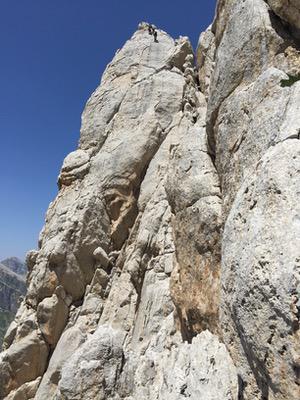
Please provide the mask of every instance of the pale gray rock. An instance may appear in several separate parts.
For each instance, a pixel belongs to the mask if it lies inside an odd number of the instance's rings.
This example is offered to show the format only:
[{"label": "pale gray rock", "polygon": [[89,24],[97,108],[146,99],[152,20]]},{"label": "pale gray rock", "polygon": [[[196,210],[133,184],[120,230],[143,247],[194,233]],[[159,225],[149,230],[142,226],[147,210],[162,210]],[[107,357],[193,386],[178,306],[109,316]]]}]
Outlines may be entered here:
[{"label": "pale gray rock", "polygon": [[[221,39],[216,32],[217,45],[215,60],[215,66],[210,86],[210,94],[208,102],[208,109],[207,116],[209,144],[212,152],[217,152],[216,147],[217,134],[214,130],[214,126],[219,126],[216,122],[220,107],[225,99],[236,92],[240,85],[244,86],[254,81],[266,67],[271,66],[283,47],[284,39],[279,35],[273,27],[270,17],[268,5],[262,0],[246,0],[242,2],[235,0],[227,1],[223,1],[219,2],[220,12],[223,16],[220,21],[217,17],[215,22],[214,31],[223,30]],[[221,27],[217,28],[220,23]]]},{"label": "pale gray rock", "polygon": [[[226,216],[238,189],[246,176],[251,175],[255,170],[256,164],[269,147],[290,137],[297,138],[299,130],[299,113],[300,87],[298,81],[292,87],[281,87],[281,81],[287,79],[287,74],[276,68],[272,67],[264,71],[261,76],[250,85],[243,88],[236,94],[225,100],[219,112],[217,134],[218,132],[216,163],[221,174],[221,185],[223,189],[223,209]],[[272,114],[268,112],[272,108]]]},{"label": "pale gray rock", "polygon": [[[266,3],[262,1],[249,2],[219,1],[215,20],[212,29],[215,35],[216,45],[215,67],[213,73],[208,104],[208,135],[211,152],[215,154],[215,162],[221,183],[225,229],[222,240],[221,299],[221,326],[225,342],[239,373],[241,398],[295,399],[299,398],[299,335],[297,311],[299,273],[297,264],[299,231],[295,228],[289,229],[297,213],[298,193],[293,177],[297,175],[299,158],[298,149],[299,127],[299,85],[298,78],[300,57],[293,30],[276,18]],[[292,8],[285,7],[285,13],[291,12]]]},{"label": "pale gray rock", "polygon": [[[190,155],[190,160],[203,154],[198,168],[207,168],[213,176],[213,167],[209,162],[204,134],[206,104],[204,96],[197,91],[197,77],[191,45],[185,36],[175,41],[163,31],[157,29],[157,43],[149,33],[145,22],[113,59],[104,73],[99,87],[92,95],[83,112],[80,147],[64,159],[59,179],[59,193],[49,207],[39,241],[39,250],[28,255],[29,281],[28,293],[7,336],[7,354],[17,354],[10,362],[11,369],[16,367],[21,343],[26,343],[32,337],[44,337],[51,350],[49,363],[36,395],[37,399],[46,397],[72,399],[89,398],[117,398],[148,393],[150,397],[157,393],[157,388],[143,389],[151,357],[164,358],[172,346],[179,347],[182,343],[181,331],[186,323],[179,318],[169,290],[174,263],[175,244],[173,236],[172,208],[164,185],[170,170],[170,154],[189,137],[202,145],[200,152],[190,147],[183,151]],[[208,193],[218,193],[218,185],[210,191],[207,186],[216,182],[214,178],[205,185],[203,181],[205,174],[200,173],[199,177],[184,180],[189,202],[197,201]],[[46,350],[40,354],[39,362],[44,366],[48,360],[49,348],[41,338]],[[1,378],[6,391],[18,388],[10,385],[9,375],[3,374]],[[22,377],[22,386],[44,373],[42,372]],[[158,383],[162,375],[159,368],[154,377]],[[184,172],[179,172],[175,184],[184,177]],[[182,195],[176,202],[186,204]],[[29,348],[26,353],[28,357],[33,357]],[[4,360],[0,367],[7,370]],[[203,209],[215,208],[203,204]],[[141,376],[139,366],[146,376]],[[63,359],[64,352],[68,359]]]},{"label": "pale gray rock", "polygon": [[45,372],[47,364],[48,348],[43,339],[36,333],[33,333],[21,339],[13,346],[12,346],[7,350],[0,354],[0,398],[4,398],[11,391],[18,388],[25,383],[32,381],[41,376]]},{"label": "pale gray rock", "polygon": [[29,272],[31,272],[31,271],[36,263],[36,262],[38,255],[38,251],[36,250],[30,250],[26,255],[26,265]]},{"label": "pale gray rock", "polygon": [[[1,390],[11,397],[20,390],[26,396],[27,386],[36,389],[36,379],[42,377],[35,399],[182,400],[186,398],[220,400],[298,400],[299,396],[299,198],[300,60],[294,9],[295,2],[253,0],[219,0],[213,24],[201,35],[197,53],[198,69],[188,38],[182,37],[175,41],[158,27],[156,43],[147,23],[141,23],[138,30],[116,55],[103,74],[100,85],[89,99],[83,113],[79,149],[65,158],[59,180],[59,193],[48,209],[45,226],[41,232],[38,251],[29,253],[29,290],[6,336],[0,367]],[[25,367],[16,382],[12,378],[14,370],[19,371],[19,361],[32,357],[32,340],[40,352],[39,363],[29,373]]]},{"label": "pale gray rock", "polygon": [[175,40],[175,46],[176,46],[174,51],[167,63],[169,63],[171,67],[175,67],[179,69],[179,70],[183,70],[183,68],[186,58],[186,56],[190,54],[190,55],[193,54],[193,50],[190,42],[188,38],[189,37],[179,37],[181,38]]},{"label": "pale gray rock", "polygon": [[90,158],[88,153],[80,149],[70,153],[65,159],[60,173],[58,181],[60,186],[65,185],[70,185],[73,181],[77,179],[82,178],[87,174],[90,166],[89,162]]},{"label": "pale gray rock", "polygon": [[164,361],[168,367],[163,368],[163,381],[158,398],[168,400],[179,400],[189,398],[192,400],[204,399],[211,400],[232,400],[238,398],[238,382],[235,367],[224,345],[220,343],[217,337],[213,335],[208,331],[204,331],[194,338],[191,344],[185,343],[179,346],[176,350],[174,347]]},{"label": "pale gray rock", "polygon": [[99,247],[95,249],[93,253],[94,258],[98,261],[103,268],[107,268],[109,264],[109,260],[108,256],[104,250],[100,247]]},{"label": "pale gray rock", "polygon": [[247,178],[239,190],[226,223],[223,241],[222,276],[222,286],[223,332],[234,360],[241,366],[241,374],[243,381],[247,384],[246,391],[253,390],[252,396],[257,395],[253,387],[257,385],[264,398],[289,399],[297,399],[299,394],[299,356],[300,352],[299,317],[300,247],[299,198],[300,142],[296,140],[287,140],[269,149],[257,166],[256,174]]},{"label": "pale gray rock", "polygon": [[211,78],[214,68],[215,51],[216,51],[215,41],[215,37],[210,25],[207,30],[200,35],[198,44],[197,49],[197,61],[199,84],[201,92],[202,92],[208,100]]},{"label": "pale gray rock", "polygon": [[[101,304],[100,317],[97,330],[86,343],[90,348],[96,337],[100,352],[103,339],[110,332],[110,351],[114,353],[114,331],[123,336],[124,343],[118,346],[122,352],[122,369],[117,355],[104,366],[94,353],[90,353],[87,363],[91,378],[83,371],[79,373],[77,365],[86,351],[85,343],[74,355],[74,360],[64,366],[57,396],[64,396],[68,398],[80,398],[82,390],[86,391],[86,396],[101,398],[158,398],[165,399],[168,388],[162,389],[162,378],[168,366],[168,361],[164,364],[158,360],[166,359],[172,346],[176,348],[182,344],[182,338],[178,331],[178,325],[184,330],[186,323],[178,317],[170,292],[170,278],[173,268],[175,247],[173,236],[171,218],[171,208],[165,188],[166,179],[174,164],[170,164],[170,155],[179,145],[192,140],[200,144],[200,149],[193,153],[193,148],[189,146],[185,151],[190,157],[191,162],[200,155],[200,168],[204,168],[203,175],[193,178],[192,174],[181,184],[186,186],[186,201],[184,193],[177,201],[185,207],[187,202],[198,201],[201,196],[219,194],[218,180],[213,167],[209,162],[203,126],[204,122],[205,104],[204,97],[197,93],[194,79],[193,56],[184,58],[183,79],[177,71],[173,83],[180,82],[184,89],[183,98],[185,103],[190,105],[190,109],[183,112],[178,107],[171,122],[162,120],[162,124],[169,124],[164,139],[150,162],[142,182],[137,205],[139,211],[125,246],[118,255],[116,262],[116,272],[109,275],[101,268],[97,269],[90,287],[86,293],[84,302],[76,323],[82,325],[91,311],[97,304]],[[113,387],[104,384],[90,368],[104,371],[102,375],[119,374]],[[138,118],[138,110],[129,108],[123,110],[121,105],[117,119],[128,117],[133,113],[134,119]],[[207,186],[212,183],[216,186],[210,191],[202,182],[206,164],[212,179]],[[215,326],[212,318],[205,314],[207,326]],[[217,213],[221,207],[217,204],[212,207],[204,203],[203,210],[216,207]],[[183,173],[176,175],[176,185],[185,177]],[[71,384],[74,380],[82,382],[82,389]],[[102,152],[109,142],[109,137],[102,148]],[[174,106],[170,102],[166,110]],[[182,171],[186,171],[183,159]],[[158,368],[150,367],[157,362]],[[117,162],[112,168],[118,169]],[[93,253],[97,258],[98,249]],[[110,290],[103,292],[104,286]],[[198,118],[199,125],[194,124]],[[200,190],[196,187],[200,182]],[[152,118],[150,113],[147,118]]]},{"label": "pale gray rock", "polygon": [[[167,67],[171,68],[172,62],[176,64],[177,68],[183,68],[180,59],[183,64],[186,55],[192,51],[190,44],[184,45],[188,40],[181,40],[177,49],[172,38],[164,32],[159,29],[158,38],[159,43],[155,43],[152,36],[148,34],[147,26],[145,23],[125,45],[121,50],[117,52],[114,59],[108,66],[101,79],[101,84],[91,97],[88,102],[82,116],[82,122],[80,144],[81,148],[86,149],[94,147],[101,147],[109,134],[111,127],[129,88],[140,82],[153,76],[159,71]],[[140,104],[140,107],[144,107],[143,102],[139,103],[137,98],[135,104]]]},{"label": "pale gray rock", "polygon": [[38,388],[36,395],[36,399],[43,400],[48,400],[54,398],[57,389],[57,385],[61,378],[61,374],[62,368],[69,360],[80,346],[86,339],[86,334],[78,327],[71,327],[65,331],[61,336],[59,341],[53,353],[46,371]]},{"label": "pale gray rock", "polygon": [[48,344],[51,346],[55,346],[66,324],[68,316],[68,307],[65,302],[63,298],[54,293],[51,297],[48,297],[39,303],[37,310],[37,320],[41,331]]},{"label": "pale gray rock", "polygon": [[103,326],[92,335],[87,340],[64,365],[61,372],[62,377],[59,383],[59,390],[61,398],[73,400],[85,398],[87,400],[112,398],[115,390],[115,385],[122,368],[123,352],[122,348],[123,344],[124,336],[120,333],[109,327]]}]

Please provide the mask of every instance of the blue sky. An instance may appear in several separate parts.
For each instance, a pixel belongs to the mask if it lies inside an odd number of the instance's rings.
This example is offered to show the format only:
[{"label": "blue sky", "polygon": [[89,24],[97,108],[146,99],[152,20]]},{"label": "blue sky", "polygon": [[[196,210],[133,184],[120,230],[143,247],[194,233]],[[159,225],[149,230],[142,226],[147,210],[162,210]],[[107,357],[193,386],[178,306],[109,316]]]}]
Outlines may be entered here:
[{"label": "blue sky", "polygon": [[103,70],[114,54],[135,31],[140,21],[149,21],[176,37],[183,35],[189,36],[195,48],[200,33],[212,22],[215,5],[213,0],[196,1],[170,0],[105,0],[0,0],[0,44],[1,52],[0,75],[0,134],[1,142],[0,175],[1,188],[0,201],[0,260],[12,255],[24,258],[26,251],[37,246],[38,235],[44,223],[44,218],[49,202],[53,200],[57,192],[56,180],[62,161],[68,153],[76,148],[79,137],[80,115],[89,96],[99,83]]}]

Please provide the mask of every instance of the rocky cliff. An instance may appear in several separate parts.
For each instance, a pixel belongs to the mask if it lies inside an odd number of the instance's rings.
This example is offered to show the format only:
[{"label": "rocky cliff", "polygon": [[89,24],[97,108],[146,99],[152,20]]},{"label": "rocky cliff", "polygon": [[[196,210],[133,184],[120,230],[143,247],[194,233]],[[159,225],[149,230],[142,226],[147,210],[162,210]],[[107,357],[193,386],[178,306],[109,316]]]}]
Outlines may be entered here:
[{"label": "rocky cliff", "polygon": [[300,291],[300,104],[299,1],[218,0],[214,23],[201,35],[196,57],[187,38],[173,39],[161,30],[157,30],[157,41],[144,22],[116,55],[104,72],[100,85],[92,95],[83,112],[79,149],[66,156],[59,177],[59,193],[47,212],[46,223],[39,240],[39,250],[28,253],[28,293],[6,335],[0,361],[0,399],[96,399],[127,400],[152,399],[167,400],[300,399],[300,335],[299,331]]},{"label": "rocky cliff", "polygon": [[2,345],[2,341],[6,331],[11,321],[13,320],[19,305],[20,297],[25,295],[26,291],[26,286],[25,279],[26,269],[24,263],[16,257],[12,257],[1,261],[0,266],[0,348]]}]

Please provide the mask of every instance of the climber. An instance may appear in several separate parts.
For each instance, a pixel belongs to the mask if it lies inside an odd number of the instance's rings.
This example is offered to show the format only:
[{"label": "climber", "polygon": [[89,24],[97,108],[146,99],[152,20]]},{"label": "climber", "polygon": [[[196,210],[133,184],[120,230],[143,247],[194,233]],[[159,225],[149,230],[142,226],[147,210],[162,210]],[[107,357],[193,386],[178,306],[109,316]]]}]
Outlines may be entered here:
[{"label": "climber", "polygon": [[149,35],[152,35],[154,31],[153,27],[150,23],[148,26],[148,31]]},{"label": "climber", "polygon": [[157,37],[157,31],[155,30],[153,30],[154,42],[158,42]]}]

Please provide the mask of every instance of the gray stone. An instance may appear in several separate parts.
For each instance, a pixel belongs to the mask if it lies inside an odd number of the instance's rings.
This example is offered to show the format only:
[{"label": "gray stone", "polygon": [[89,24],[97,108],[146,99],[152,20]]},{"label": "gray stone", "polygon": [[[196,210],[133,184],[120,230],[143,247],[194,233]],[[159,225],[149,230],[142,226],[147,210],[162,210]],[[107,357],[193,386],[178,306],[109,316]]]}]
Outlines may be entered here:
[{"label": "gray stone", "polygon": [[64,299],[60,298],[56,293],[52,297],[46,298],[39,303],[37,310],[37,320],[41,331],[48,344],[52,346],[55,346],[66,324],[68,316],[68,306],[65,304]]},{"label": "gray stone", "polygon": [[94,258],[98,261],[103,268],[107,268],[109,264],[109,259],[105,251],[100,247],[99,247],[95,249],[93,253]]},{"label": "gray stone", "polygon": [[47,366],[48,348],[45,342],[36,333],[32,333],[24,338],[20,339],[16,344],[12,346],[7,350],[0,354],[0,398],[4,398],[9,392],[22,386],[24,383],[32,381],[41,376],[45,371]]},{"label": "gray stone", "polygon": [[90,97],[83,112],[79,149],[66,156],[59,178],[60,190],[55,200],[50,204],[39,242],[39,251],[29,254],[28,292],[5,338],[6,351],[0,356],[1,396],[27,395],[27,387],[36,390],[36,379],[43,376],[35,399],[181,400],[185,399],[235,400],[240,399],[299,400],[299,214],[299,149],[300,58],[297,40],[297,1],[218,0],[214,22],[200,37],[196,67],[191,45],[185,36],[175,40],[157,27],[157,43],[149,32],[149,24],[144,22],[117,53],[103,74],[100,85]]},{"label": "gray stone", "polygon": [[[297,324],[297,297],[294,293],[298,291],[297,243],[298,237],[297,229],[289,229],[297,211],[297,185],[294,180],[298,170],[299,90],[298,74],[300,58],[295,39],[296,31],[275,17],[264,1],[242,2],[233,1],[218,1],[216,17],[212,27],[215,38],[216,49],[208,103],[207,130],[211,153],[216,157],[215,162],[221,183],[225,229],[222,240],[221,299],[221,327],[226,345],[237,367],[240,378],[240,397],[247,398],[295,399],[299,397],[298,370],[299,338]],[[288,15],[293,12],[293,2],[280,10],[274,5],[285,2],[269,2],[277,14],[289,23],[294,24]]]},{"label": "gray stone", "polygon": [[88,153],[80,149],[70,153],[65,159],[62,167],[58,181],[59,181],[59,186],[66,185],[70,185],[73,181],[77,179],[82,178],[87,174],[90,166],[89,160],[90,158]]},{"label": "gray stone", "polygon": [[215,52],[216,50],[214,33],[212,31],[210,26],[207,30],[200,35],[197,50],[197,59],[198,73],[200,88],[201,92],[205,94],[206,99],[208,99],[212,73],[213,73],[214,67]]},{"label": "gray stone", "polygon": [[62,367],[62,376],[59,385],[59,391],[62,397],[66,399],[82,399],[82,395],[87,400],[112,398],[115,391],[115,385],[122,368],[123,352],[122,348],[124,336],[109,327],[102,327],[88,338],[86,342],[82,345]]},{"label": "gray stone", "polygon": [[31,272],[33,268],[36,263],[39,252],[35,250],[30,250],[26,255],[26,263],[28,271]]},{"label": "gray stone", "polygon": [[79,347],[86,339],[86,335],[80,328],[76,327],[72,327],[65,330],[61,336],[59,341],[56,346],[49,363],[47,370],[43,376],[42,380],[37,390],[36,399],[41,400],[48,400],[54,398],[55,394],[57,390],[57,385],[61,378],[61,371],[64,364],[68,362],[75,352]]},{"label": "gray stone", "polygon": [[162,385],[159,391],[159,399],[172,400],[179,400],[189,398],[192,400],[204,399],[211,400],[236,400],[238,397],[238,381],[235,367],[224,345],[220,343],[217,337],[213,335],[208,331],[204,331],[194,338],[191,344],[184,343],[176,349],[171,349],[170,354],[163,360],[166,364],[162,371],[163,379],[161,380]]},{"label": "gray stone", "polygon": [[297,301],[299,294],[300,249],[299,200],[300,141],[288,140],[270,149],[262,159],[254,176],[248,177],[239,190],[226,223],[223,240],[222,279],[223,286],[221,303],[223,311],[222,319],[224,336],[234,359],[240,367],[242,379],[249,385],[258,385],[262,395],[280,399],[297,399],[299,394],[299,356],[300,352],[299,329],[299,312]]}]

